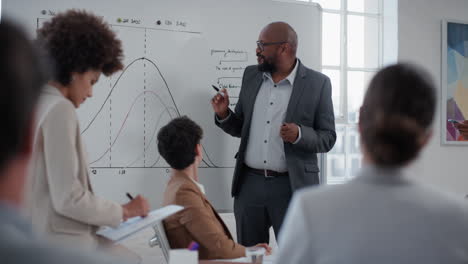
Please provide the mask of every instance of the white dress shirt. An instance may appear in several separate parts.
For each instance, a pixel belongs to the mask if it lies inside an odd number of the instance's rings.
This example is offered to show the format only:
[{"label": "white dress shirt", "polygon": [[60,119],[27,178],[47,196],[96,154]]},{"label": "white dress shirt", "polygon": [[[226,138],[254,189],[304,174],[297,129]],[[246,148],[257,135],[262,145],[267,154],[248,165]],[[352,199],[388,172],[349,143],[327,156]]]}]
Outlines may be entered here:
[{"label": "white dress shirt", "polygon": [[[280,131],[281,127],[284,122],[288,105],[293,88],[294,80],[297,72],[298,64],[296,59],[295,67],[287,77],[277,83],[274,82],[270,73],[263,73],[263,81],[257,95],[252,116],[249,139],[246,150],[245,163],[250,168],[271,170],[279,172],[286,172],[287,168],[284,149],[284,142],[280,135]],[[300,140],[301,135],[299,127],[299,135],[295,143]]]}]

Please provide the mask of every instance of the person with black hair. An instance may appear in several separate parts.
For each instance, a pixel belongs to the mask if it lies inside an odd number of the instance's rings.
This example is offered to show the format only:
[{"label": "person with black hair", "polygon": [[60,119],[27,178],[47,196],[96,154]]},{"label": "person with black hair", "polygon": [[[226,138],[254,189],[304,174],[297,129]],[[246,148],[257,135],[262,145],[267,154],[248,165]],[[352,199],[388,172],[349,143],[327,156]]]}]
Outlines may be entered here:
[{"label": "person with black hair", "polygon": [[296,193],[291,203],[279,241],[280,248],[276,263],[354,263],[358,264],[387,263],[411,264],[418,263],[432,264],[441,263],[449,264],[468,263],[468,209],[466,202],[414,181],[405,169],[418,155],[432,136],[432,126],[436,105],[435,89],[430,77],[427,73],[415,66],[406,64],[398,64],[384,68],[374,76],[365,95],[359,118],[359,128],[364,164],[357,177],[345,184],[341,185],[305,189]]},{"label": "person with black hair", "polygon": [[95,234],[100,226],[117,226],[128,218],[135,216],[145,216],[150,209],[146,198],[138,196],[127,204],[121,205],[115,202],[96,196],[93,192],[88,172],[88,163],[75,108],[79,107],[87,98],[92,96],[93,85],[97,82],[101,74],[108,76],[123,68],[121,43],[107,24],[99,17],[85,11],[70,10],[58,14],[44,24],[37,32],[37,42],[54,66],[54,74],[41,94],[38,107],[35,131],[34,152],[31,172],[28,182],[27,202],[29,215],[36,230],[61,243],[70,242],[75,246],[93,249],[100,247],[111,248],[111,242]]},{"label": "person with black hair", "polygon": [[[199,243],[199,259],[222,259],[237,258],[245,256],[245,247],[235,242],[226,226],[205,195],[204,187],[198,181],[198,166],[202,160],[202,148],[200,142],[202,138],[203,131],[198,125],[187,117],[183,116],[172,120],[160,130],[157,137],[158,141],[158,150],[160,154],[172,168],[171,177],[167,185],[164,195],[164,205],[176,204],[185,207],[182,211],[164,220],[164,225],[171,248],[187,248],[192,241]],[[266,244],[258,244],[257,246],[265,248],[269,255],[271,248]]]},{"label": "person with black hair", "polygon": [[0,75],[2,96],[0,98],[0,114],[3,118],[2,123],[0,148],[0,258],[2,263],[27,264],[31,263],[40,264],[60,264],[64,263],[75,264],[119,263],[114,259],[92,253],[63,248],[59,246],[50,244],[33,233],[31,227],[20,214],[23,204],[24,183],[27,177],[29,163],[32,156],[35,112],[41,89],[47,80],[48,74],[46,64],[40,60],[40,56],[22,30],[4,18],[0,24]]}]

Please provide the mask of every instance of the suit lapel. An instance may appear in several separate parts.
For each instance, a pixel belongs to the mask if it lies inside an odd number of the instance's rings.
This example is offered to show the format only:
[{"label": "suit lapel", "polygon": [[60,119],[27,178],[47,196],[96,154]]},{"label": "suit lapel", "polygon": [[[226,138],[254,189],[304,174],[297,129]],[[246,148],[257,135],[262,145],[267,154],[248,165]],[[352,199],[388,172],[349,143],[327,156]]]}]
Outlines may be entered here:
[{"label": "suit lapel", "polygon": [[285,120],[285,122],[289,123],[293,121],[292,118],[294,112],[297,106],[302,95],[304,89],[306,85],[307,84],[305,80],[306,76],[306,70],[304,66],[302,64],[298,58],[297,63],[299,63],[297,73],[294,82],[293,88],[290,99],[288,105]]},{"label": "suit lapel", "polygon": [[201,192],[198,186],[189,179],[195,188],[195,191],[202,197],[205,204],[208,205],[211,210],[223,228],[228,237],[232,239],[232,236],[227,227],[219,215],[208,200],[207,199],[206,195]]},{"label": "suit lapel", "polygon": [[208,204],[216,217],[219,223],[220,223],[224,230],[226,235],[231,239],[233,239],[231,234],[229,230],[222,219],[216,211],[212,206],[210,202],[205,199],[205,200]]},{"label": "suit lapel", "polygon": [[181,180],[185,182],[189,182],[193,188],[193,189],[197,194],[201,196],[206,206],[207,204],[219,222],[230,239],[232,239],[232,236],[227,227],[219,215],[208,200],[207,201],[206,195],[202,193],[198,186],[186,175],[181,173],[176,173],[172,176],[176,179]]}]

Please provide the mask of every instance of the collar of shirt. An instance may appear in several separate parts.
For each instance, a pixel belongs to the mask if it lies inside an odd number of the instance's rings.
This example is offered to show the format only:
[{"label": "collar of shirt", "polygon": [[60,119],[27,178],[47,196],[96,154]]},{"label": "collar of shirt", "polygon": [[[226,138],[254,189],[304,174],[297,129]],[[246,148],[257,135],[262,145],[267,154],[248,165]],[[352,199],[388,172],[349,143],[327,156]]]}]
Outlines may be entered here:
[{"label": "collar of shirt", "polygon": [[194,178],[189,177],[198,187],[202,193],[206,195],[205,191],[204,186],[193,179]]},{"label": "collar of shirt", "polygon": [[[284,79],[280,81],[280,82],[284,80],[288,80],[292,86],[294,85],[294,81],[297,73],[298,65],[299,64],[297,59],[296,59],[294,68],[293,69],[288,76]],[[271,74],[272,73],[266,72],[264,72],[263,75],[264,80],[266,78],[270,79],[274,84]]]},{"label": "collar of shirt", "polygon": [[387,185],[396,185],[407,184],[411,182],[411,178],[406,175],[406,171],[401,167],[383,167],[371,164],[365,164],[359,171],[356,176],[352,181],[360,182],[361,181]]},{"label": "collar of shirt", "polygon": [[45,93],[54,95],[63,97],[65,98],[63,94],[59,91],[59,89],[51,85],[47,84],[46,84],[44,89],[43,92]]}]

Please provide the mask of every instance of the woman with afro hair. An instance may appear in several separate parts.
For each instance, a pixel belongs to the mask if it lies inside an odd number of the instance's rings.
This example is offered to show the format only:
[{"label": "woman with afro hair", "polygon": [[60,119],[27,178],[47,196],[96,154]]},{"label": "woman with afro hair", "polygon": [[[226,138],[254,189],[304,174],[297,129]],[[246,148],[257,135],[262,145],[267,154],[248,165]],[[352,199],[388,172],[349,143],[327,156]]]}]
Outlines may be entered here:
[{"label": "woman with afro hair", "polygon": [[130,217],[147,215],[149,208],[147,200],[140,196],[123,205],[98,197],[93,193],[88,173],[88,162],[80,133],[79,123],[75,110],[88,98],[92,96],[93,85],[98,81],[101,74],[108,76],[123,68],[122,59],[123,57],[121,43],[107,24],[99,17],[84,11],[70,10],[54,17],[43,25],[37,32],[37,42],[53,66],[54,74],[42,93],[36,115],[36,124],[34,144],[34,153],[28,185],[29,191],[26,198],[28,213],[36,230],[52,239],[61,243],[71,242],[73,246],[95,249],[110,245],[109,241],[95,234],[100,226],[110,226],[115,227]]}]

